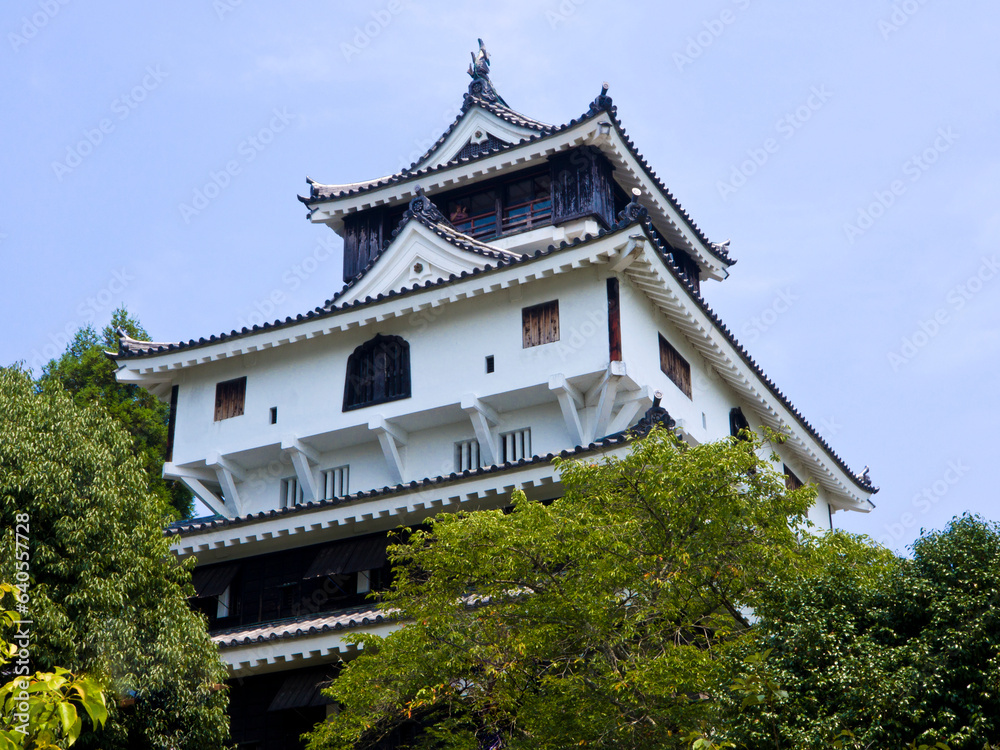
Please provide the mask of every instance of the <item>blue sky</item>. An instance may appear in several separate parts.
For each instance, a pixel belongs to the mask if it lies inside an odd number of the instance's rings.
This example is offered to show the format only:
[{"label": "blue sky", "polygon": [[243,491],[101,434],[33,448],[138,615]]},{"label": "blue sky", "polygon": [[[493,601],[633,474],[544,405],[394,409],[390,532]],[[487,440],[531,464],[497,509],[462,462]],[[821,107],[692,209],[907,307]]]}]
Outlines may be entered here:
[{"label": "blue sky", "polygon": [[923,528],[939,528],[964,510],[1000,520],[994,476],[1000,354],[1000,109],[997,102],[1000,10],[983,0],[947,5],[940,0],[780,4],[749,0],[620,4],[588,0],[456,4],[410,0],[279,5],[232,0],[169,4],[84,3],[73,0],[10,1],[0,11],[0,136],[0,257],[4,286],[0,364],[24,360],[38,369],[81,324],[104,325],[115,305],[126,304],[156,340],[184,340],[309,310],[339,289],[340,259],[311,260],[326,229],[309,224],[295,195],[306,192],[306,175],[324,183],[362,180],[395,171],[423,151],[453,119],[466,89],[469,54],[482,36],[492,56],[492,79],[511,107],[557,124],[583,113],[606,79],[624,125],[650,163],[705,232],[717,242],[731,237],[736,264],[727,282],[705,284],[705,296],[769,374],[853,467],[870,466],[879,508],[869,516],[834,516],[838,526],[869,534],[901,552]]}]

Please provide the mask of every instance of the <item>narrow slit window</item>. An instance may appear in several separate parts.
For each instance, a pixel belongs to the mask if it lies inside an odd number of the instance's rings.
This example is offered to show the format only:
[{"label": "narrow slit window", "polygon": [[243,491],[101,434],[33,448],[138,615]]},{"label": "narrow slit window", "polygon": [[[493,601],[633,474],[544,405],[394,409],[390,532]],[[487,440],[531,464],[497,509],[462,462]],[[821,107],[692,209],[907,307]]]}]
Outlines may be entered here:
[{"label": "narrow slit window", "polygon": [[522,309],[523,348],[527,348],[559,341],[560,337],[559,328],[559,314],[558,299]]},{"label": "narrow slit window", "polygon": [[520,460],[529,458],[533,455],[531,448],[531,435],[530,428],[525,428],[500,434],[501,463],[515,462]]},{"label": "narrow slit window", "polygon": [[487,374],[495,372],[495,360],[494,355],[488,355],[485,359],[485,366]]},{"label": "narrow slit window", "polygon": [[277,407],[271,407],[269,416],[270,424],[277,424],[277,417],[278,411]]},{"label": "narrow slit window", "polygon": [[690,365],[663,336],[659,334],[659,343],[660,365],[661,369],[676,386],[691,400],[692,396]]},{"label": "narrow slit window", "polygon": [[218,383],[216,387],[216,395],[214,420],[218,421],[244,415],[246,384],[246,376]]}]

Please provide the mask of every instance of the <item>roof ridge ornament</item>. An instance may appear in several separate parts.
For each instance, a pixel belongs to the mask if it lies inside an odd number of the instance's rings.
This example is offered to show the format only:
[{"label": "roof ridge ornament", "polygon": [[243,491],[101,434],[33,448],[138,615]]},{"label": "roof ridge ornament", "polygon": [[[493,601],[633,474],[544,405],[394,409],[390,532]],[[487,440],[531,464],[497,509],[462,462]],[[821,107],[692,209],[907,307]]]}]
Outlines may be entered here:
[{"label": "roof ridge ornament", "polygon": [[407,209],[404,213],[400,226],[409,219],[414,217],[421,216],[435,223],[442,223],[450,225],[443,213],[437,207],[425,194],[424,189],[419,185],[415,187],[416,194],[410,201]]},{"label": "roof ridge ornament", "polygon": [[588,115],[593,115],[603,111],[611,111],[614,105],[611,97],[607,95],[609,88],[609,83],[605,81],[602,86],[601,93],[591,103],[588,111]]},{"label": "roof ridge ornament", "polygon": [[481,38],[478,39],[479,51],[471,53],[472,61],[467,72],[473,80],[469,85],[468,92],[469,96],[508,106],[504,100],[500,97],[489,78],[490,64],[490,57]]},{"label": "roof ridge ornament", "polygon": [[648,210],[637,201],[642,193],[638,188],[633,188],[631,191],[633,198],[618,215],[619,220],[625,222],[631,222],[637,220],[646,220],[648,217]]},{"label": "roof ridge ornament", "polygon": [[654,426],[661,425],[668,430],[673,430],[676,426],[676,422],[669,414],[666,409],[661,406],[662,392],[657,390],[654,394],[653,402],[651,406],[631,430],[636,436],[643,436],[652,430]]}]

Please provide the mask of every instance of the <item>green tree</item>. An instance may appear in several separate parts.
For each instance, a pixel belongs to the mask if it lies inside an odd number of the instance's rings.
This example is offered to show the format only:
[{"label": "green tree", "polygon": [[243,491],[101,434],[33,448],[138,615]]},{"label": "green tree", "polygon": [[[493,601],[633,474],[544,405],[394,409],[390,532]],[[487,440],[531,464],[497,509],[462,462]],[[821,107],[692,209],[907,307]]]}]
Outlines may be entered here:
[{"label": "green tree", "polygon": [[753,636],[732,656],[739,657],[770,649],[769,658],[756,662],[733,660],[737,681],[780,683],[787,697],[741,705],[739,695],[731,694],[719,706],[728,726],[727,738],[749,749],[820,748],[839,741],[841,747],[891,749],[945,743],[954,750],[977,750],[1000,739],[1000,528],[976,517],[962,516],[940,532],[925,533],[914,545],[912,559],[898,558],[887,551],[838,533],[811,545],[816,565],[805,575],[780,577],[760,599]]},{"label": "green tree", "polygon": [[133,450],[132,437],[98,405],[80,406],[61,388],[39,392],[25,372],[0,368],[0,580],[15,580],[16,526],[27,516],[30,561],[30,617],[33,622],[32,662],[36,670],[53,670],[57,665],[74,672],[107,676],[112,696],[107,723],[99,736],[85,731],[77,746],[110,749],[132,747],[185,749],[222,747],[227,739],[226,693],[218,688],[226,675],[200,615],[190,611],[185,597],[192,592],[189,571],[177,563],[161,530],[168,517],[165,507],[149,495],[146,475]]},{"label": "green tree", "polygon": [[384,602],[406,625],[384,638],[359,635],[363,654],[347,665],[328,692],[343,707],[335,719],[316,728],[309,740],[310,749],[375,747],[387,738],[411,736],[416,747],[477,748],[499,739],[504,748],[688,748],[692,730],[707,730],[714,717],[711,696],[726,679],[722,655],[749,630],[746,608],[756,605],[757,592],[775,573],[798,566],[801,528],[815,492],[809,488],[787,492],[783,477],[758,455],[761,446],[753,437],[690,447],[659,428],[635,443],[627,457],[560,464],[564,496],[546,505],[515,495],[512,510],[441,516],[391,551],[397,579]]},{"label": "green tree", "polygon": [[[29,627],[16,611],[0,611],[0,673],[12,671],[7,665],[13,666],[14,679],[0,686],[0,750],[60,750],[74,744],[83,731],[84,722],[79,709],[83,709],[91,726],[100,728],[107,718],[106,698],[101,682],[89,676],[75,676],[59,666],[53,672],[37,672],[32,674],[18,654],[30,648],[30,632]],[[0,607],[8,596],[19,598],[21,593],[10,584],[0,584]],[[17,642],[9,642],[4,635],[9,631]]]},{"label": "green tree", "polygon": [[111,321],[99,334],[89,325],[78,330],[73,340],[58,360],[50,360],[39,379],[39,387],[44,390],[65,389],[77,405],[98,404],[123,425],[132,437],[133,450],[140,459],[149,477],[150,493],[173,508],[176,517],[183,518],[191,515],[192,495],[180,482],[166,481],[161,477],[167,440],[168,405],[136,384],[116,382],[116,365],[105,355],[105,351],[118,351],[118,328],[137,340],[150,340],[148,332],[122,307],[112,313]]}]

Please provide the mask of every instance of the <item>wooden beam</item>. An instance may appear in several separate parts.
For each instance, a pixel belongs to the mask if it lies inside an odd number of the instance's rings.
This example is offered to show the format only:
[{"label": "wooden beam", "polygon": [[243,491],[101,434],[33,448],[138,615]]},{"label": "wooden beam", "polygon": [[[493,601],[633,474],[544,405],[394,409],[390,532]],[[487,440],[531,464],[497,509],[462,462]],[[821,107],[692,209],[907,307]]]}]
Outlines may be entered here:
[{"label": "wooden beam", "polygon": [[218,467],[224,468],[238,480],[242,481],[246,479],[246,470],[237,464],[231,461],[218,452],[211,452],[206,458],[206,465],[210,468],[216,469]]},{"label": "wooden beam", "polygon": [[406,445],[408,438],[407,433],[396,425],[389,424],[380,414],[369,420],[369,429],[376,433],[384,455],[390,477],[397,484],[402,484],[405,474],[403,456],[399,448]]},{"label": "wooden beam", "polygon": [[630,238],[626,246],[622,249],[618,259],[610,268],[611,272],[616,274],[625,271],[642,253],[645,243],[645,237],[636,236]]},{"label": "wooden beam", "polygon": [[568,383],[564,375],[560,373],[549,377],[549,389],[555,393],[561,409],[567,430],[575,445],[584,445],[585,432],[579,411],[584,405],[584,396],[578,389]]},{"label": "wooden beam", "polygon": [[473,394],[466,394],[461,401],[461,407],[469,416],[480,445],[480,455],[485,465],[495,465],[499,458],[494,428],[500,424],[499,414],[491,407],[483,402]]},{"label": "wooden beam", "polygon": [[640,410],[648,409],[652,404],[651,388],[647,386],[639,391],[634,391],[629,393],[608,426],[608,434],[614,434],[628,428]]},{"label": "wooden beam", "polygon": [[299,487],[303,490],[303,502],[312,502],[320,499],[317,477],[313,466],[319,462],[319,454],[312,448],[293,436],[285,436],[281,442],[281,449],[291,460],[295,471]]},{"label": "wooden beam", "polygon": [[226,506],[222,499],[210,490],[199,480],[193,477],[188,477],[182,476],[176,478],[181,482],[203,503],[215,513],[224,517],[230,518],[234,517]]}]

